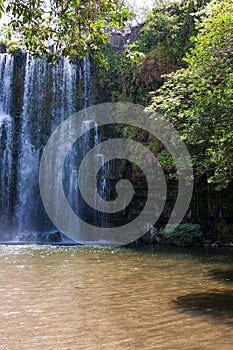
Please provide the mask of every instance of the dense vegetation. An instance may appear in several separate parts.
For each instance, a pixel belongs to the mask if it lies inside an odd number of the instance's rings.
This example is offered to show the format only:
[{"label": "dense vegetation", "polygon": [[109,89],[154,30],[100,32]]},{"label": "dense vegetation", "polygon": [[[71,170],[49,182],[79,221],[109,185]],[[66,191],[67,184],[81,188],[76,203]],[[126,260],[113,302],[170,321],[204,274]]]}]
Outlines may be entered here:
[{"label": "dense vegetation", "polygon": [[[125,6],[123,0],[88,1],[80,0],[66,1],[54,0],[0,1],[0,12],[10,14],[10,23],[8,27],[8,37],[14,32],[20,32],[19,41],[36,56],[43,56],[53,63],[58,60],[60,55],[72,57],[88,55],[102,63],[93,69],[93,83],[96,87],[96,96],[94,102],[119,101],[128,101],[141,104],[162,114],[174,124],[189,149],[193,162],[196,184],[192,206],[195,206],[196,215],[195,219],[199,217],[199,205],[206,208],[205,218],[232,218],[232,201],[228,192],[227,200],[223,199],[227,190],[231,190],[233,186],[232,178],[233,172],[233,88],[233,0],[188,0],[164,2],[158,0],[155,7],[147,16],[144,23],[138,26],[136,40],[127,33],[119,35],[126,44],[116,48],[108,38],[119,28],[123,28],[131,17],[131,13]],[[132,138],[138,138],[149,145],[150,150],[155,153],[165,171],[168,180],[168,200],[172,206],[176,193],[177,173],[171,156],[157,139],[152,141],[148,136],[135,130],[126,128],[122,131]],[[141,173],[137,168],[131,173],[131,180],[135,178],[140,179]],[[10,44],[7,48],[8,52],[18,51],[18,44]],[[222,208],[226,208],[226,216],[222,215]],[[221,190],[218,194],[215,190]],[[219,193],[224,195],[218,197]]]},{"label": "dense vegetation", "polygon": [[45,0],[12,0],[8,1],[4,0],[0,0],[0,17],[4,14],[8,15],[7,34],[9,40],[14,33],[21,42],[34,56],[39,57],[43,55],[50,63],[59,60],[60,55],[72,57],[87,55],[94,56],[101,64],[106,63],[102,50],[113,30],[122,28],[133,15],[124,4],[123,0]]},{"label": "dense vegetation", "polygon": [[184,57],[187,67],[170,74],[166,79],[165,83],[155,94],[152,104],[152,108],[162,111],[176,126],[186,143],[190,148],[198,174],[206,173],[209,182],[214,182],[219,189],[225,187],[231,182],[233,173],[233,69],[233,35],[233,4],[232,0],[217,1],[215,0],[207,5],[199,23],[197,36],[192,38],[193,48]]},{"label": "dense vegetation", "polygon": [[209,0],[185,0],[183,3],[173,2],[169,6],[161,5],[156,6],[149,14],[138,35],[138,40],[126,46],[123,52],[117,55],[113,49],[108,46],[105,54],[108,58],[110,66],[109,74],[105,78],[104,84],[109,86],[113,99],[129,100],[147,105],[151,102],[150,92],[161,87],[164,81],[163,75],[174,71],[184,66],[185,62],[182,59],[185,53],[189,51],[193,44],[190,40],[191,36],[196,35],[197,31],[196,26],[196,18],[201,16],[194,16],[195,13],[204,7]]},{"label": "dense vegetation", "polygon": [[208,241],[205,241],[205,237],[198,224],[184,223],[183,223],[173,229],[171,224],[171,230],[161,229],[160,232],[161,240],[166,243],[178,246],[197,246],[205,244],[208,244]]},{"label": "dense vegetation", "polygon": [[[232,182],[233,168],[233,77],[232,73],[233,59],[232,53],[233,49],[233,0],[185,0],[180,3],[174,2],[168,6],[157,6],[147,17],[146,21],[139,34],[137,41],[126,46],[122,54],[117,54],[109,47],[106,51],[110,65],[109,73],[104,75],[104,84],[109,87],[110,95],[113,100],[129,100],[136,103],[140,103],[164,114],[176,127],[189,148],[193,159],[194,168],[196,177],[204,176],[218,189],[226,188]],[[172,161],[163,148],[159,155],[161,161],[171,174],[172,171]]]}]

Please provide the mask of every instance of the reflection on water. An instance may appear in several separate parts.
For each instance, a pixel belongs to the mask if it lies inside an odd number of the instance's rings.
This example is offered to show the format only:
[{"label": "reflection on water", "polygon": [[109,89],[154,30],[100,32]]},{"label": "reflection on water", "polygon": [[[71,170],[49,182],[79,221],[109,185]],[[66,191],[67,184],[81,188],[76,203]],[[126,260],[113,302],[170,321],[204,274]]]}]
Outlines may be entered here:
[{"label": "reflection on water", "polygon": [[199,350],[208,349],[231,350],[233,343],[233,289],[228,277],[232,278],[232,259],[227,255],[209,253],[202,255],[183,250],[169,251],[117,249],[113,250],[96,248],[88,249],[77,247],[17,246],[0,246],[0,315],[1,319],[0,336],[0,349],[9,350],[51,350],[69,350],[136,349]]}]

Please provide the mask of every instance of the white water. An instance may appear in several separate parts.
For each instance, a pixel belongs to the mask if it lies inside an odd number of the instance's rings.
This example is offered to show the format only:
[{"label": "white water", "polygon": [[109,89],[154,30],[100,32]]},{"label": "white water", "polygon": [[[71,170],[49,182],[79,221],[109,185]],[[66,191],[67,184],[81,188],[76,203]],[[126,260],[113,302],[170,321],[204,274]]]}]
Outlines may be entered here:
[{"label": "white water", "polygon": [[[0,157],[0,225],[1,241],[28,242],[49,242],[49,235],[56,233],[56,229],[50,221],[42,205],[39,188],[39,166],[43,148],[51,134],[61,123],[78,110],[89,107],[92,103],[91,65],[88,58],[84,58],[81,64],[73,65],[66,58],[62,58],[57,66],[53,68],[43,60],[35,60],[28,54],[21,57],[21,62],[23,69],[18,67],[12,56],[4,54],[0,56]],[[103,225],[107,224],[103,212],[99,212],[87,207],[80,197],[78,186],[78,168],[81,161],[92,147],[97,147],[101,140],[94,115],[88,115],[83,127],[88,124],[90,132],[86,132],[79,142],[73,146],[67,157],[63,171],[63,184],[67,200],[75,212],[86,220]],[[23,81],[23,101],[20,115],[16,117],[16,128],[11,115],[11,101],[15,101],[14,97],[15,89],[13,85],[13,71],[21,69]],[[103,166],[99,177],[96,181],[100,195],[104,195],[106,184],[104,180],[108,167]],[[103,160],[103,155],[98,153],[98,146],[94,161],[95,174],[97,174],[98,160]],[[71,124],[63,136],[64,140],[74,131]],[[57,210],[60,210],[57,193],[54,193],[53,201],[57,206]],[[98,200],[95,192],[93,196],[93,205]],[[50,166],[53,167],[57,159],[52,159]],[[83,178],[84,186],[88,186],[88,180]],[[93,171],[93,164],[90,163],[89,171]],[[62,145],[58,144],[58,151]],[[62,239],[67,240],[63,234]],[[69,225],[69,218],[66,219]]]},{"label": "white water", "polygon": [[12,56],[4,54],[0,54],[0,164],[0,219],[1,223],[0,230],[0,236],[4,230],[5,237],[10,238],[11,234],[11,222],[10,203],[11,191],[12,169],[13,140],[14,126],[14,122],[10,115],[11,99],[11,89],[13,73],[13,64],[14,60]]},{"label": "white water", "polygon": [[[17,194],[17,202],[15,214],[17,234],[16,240],[22,241],[27,240],[28,236],[34,235],[36,238],[38,232],[46,231],[50,232],[50,227],[44,227],[45,213],[40,217],[42,211],[41,207],[38,182],[39,165],[43,142],[44,132],[42,125],[42,121],[47,120],[51,132],[65,119],[71,114],[75,112],[76,106],[75,100],[76,96],[76,71],[74,66],[69,63],[67,59],[61,59],[59,65],[52,69],[44,60],[35,61],[27,54],[24,84],[24,88],[23,109],[21,118],[20,146],[18,167]],[[48,117],[48,108],[50,108],[50,114]]]},{"label": "white water", "polygon": [[[40,129],[39,124],[39,120],[42,115],[42,111],[40,107],[43,102],[44,95],[46,92],[45,88],[46,64],[42,61],[35,61],[27,54],[24,86],[23,109],[21,116],[21,125],[19,147],[18,177],[17,184],[17,199],[16,212],[17,238],[20,239],[31,232],[33,223],[33,216],[35,209],[35,202],[34,189],[37,182],[39,162],[39,150],[33,142],[36,135],[39,135]],[[32,127],[37,127],[38,132],[32,134]],[[37,104],[36,115],[33,116],[33,110]]]}]

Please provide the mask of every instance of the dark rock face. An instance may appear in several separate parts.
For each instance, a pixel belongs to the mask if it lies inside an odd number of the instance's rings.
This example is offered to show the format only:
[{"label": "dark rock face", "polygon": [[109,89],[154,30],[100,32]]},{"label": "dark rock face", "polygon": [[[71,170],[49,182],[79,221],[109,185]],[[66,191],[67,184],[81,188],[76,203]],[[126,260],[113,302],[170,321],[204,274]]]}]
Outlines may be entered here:
[{"label": "dark rock face", "polygon": [[210,236],[210,237],[214,238],[214,241],[221,245],[222,244],[233,243],[233,223],[228,222],[225,220],[212,220],[214,221],[205,222],[202,224],[205,231],[209,232]]},{"label": "dark rock face", "polygon": [[139,26],[132,27],[130,31],[124,34],[119,32],[117,33],[113,33],[109,40],[108,40],[113,49],[114,49],[119,53],[123,51],[125,45],[131,43],[135,42],[139,37],[139,33],[143,26],[144,25],[137,25]]},{"label": "dark rock face", "polygon": [[5,52],[6,54],[6,45],[2,43],[0,45],[0,53],[4,54]]},{"label": "dark rock face", "polygon": [[123,49],[126,42],[124,36],[120,33],[115,33],[109,38],[109,42],[113,49],[115,49],[118,53],[122,52]]},{"label": "dark rock face", "polygon": [[62,238],[60,233],[58,232],[54,232],[56,233],[50,233],[47,238],[48,240],[48,242],[55,243],[62,242]]},{"label": "dark rock face", "polygon": [[24,85],[25,71],[26,55],[24,54],[20,54],[22,55],[16,56],[14,58],[13,81],[12,82],[12,92],[11,111],[11,115],[14,117],[19,117],[22,112],[23,106]]},{"label": "dark rock face", "polygon": [[160,236],[158,231],[156,227],[153,227],[141,237],[141,241],[144,243],[148,244],[152,244],[159,243],[160,241]]}]

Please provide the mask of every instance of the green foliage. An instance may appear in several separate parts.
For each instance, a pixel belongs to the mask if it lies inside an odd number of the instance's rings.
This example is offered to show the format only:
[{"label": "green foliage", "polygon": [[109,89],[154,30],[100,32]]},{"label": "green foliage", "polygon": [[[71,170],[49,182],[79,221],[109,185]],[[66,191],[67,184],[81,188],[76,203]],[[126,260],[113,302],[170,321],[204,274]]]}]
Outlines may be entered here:
[{"label": "green foliage", "polygon": [[181,3],[177,1],[172,2],[169,6],[157,6],[152,10],[147,17],[146,23],[141,32],[140,38],[137,43],[138,49],[143,52],[149,52],[155,48],[162,45],[162,47],[166,48],[166,53],[170,59],[174,66],[180,67],[182,64],[182,58],[184,55],[191,47],[190,41],[190,37],[196,34],[196,26],[195,22],[197,17],[193,14],[201,10],[209,0],[186,0]]},{"label": "green foliage", "polygon": [[135,50],[135,52],[128,47],[127,46],[123,52],[119,53],[114,50],[108,42],[105,49],[105,57],[108,64],[108,70],[103,70],[103,68],[99,67],[98,72],[98,83],[100,89],[104,89],[105,93],[109,100],[114,101],[127,101],[144,104],[149,101],[148,94],[145,94],[145,85],[140,82],[138,71],[138,63],[143,59],[143,54]]},{"label": "green foliage", "polygon": [[204,235],[200,228],[200,225],[196,224],[187,223],[183,223],[174,228],[173,230],[173,225],[168,225],[169,232],[164,228],[159,231],[163,240],[170,244],[178,246],[189,246],[202,245],[204,242]]},{"label": "green foliage", "polygon": [[5,9],[4,3],[5,1],[4,0],[0,0],[0,18],[1,18],[3,13]]},{"label": "green foliage", "polygon": [[3,38],[1,38],[0,41],[0,45],[2,45],[6,46],[7,44],[7,40]]},{"label": "green foliage", "polygon": [[163,75],[174,71],[185,64],[182,60],[185,50],[190,49],[191,45],[189,38],[196,33],[194,12],[199,11],[208,0],[186,0],[181,3],[175,2],[167,6],[158,5],[148,14],[147,18],[138,35],[138,39],[133,43],[126,45],[122,53],[116,52],[109,47],[106,49],[105,54],[106,59],[109,63],[109,72],[105,75],[103,73],[101,78],[105,77],[105,84],[113,101],[121,100],[148,105],[151,99],[150,91],[161,87],[164,81]]},{"label": "green foliage", "polygon": [[[155,47],[155,46],[164,41],[176,36],[177,32],[177,15],[171,15],[170,10],[163,6],[159,6],[155,8],[154,7],[153,11],[148,14],[147,18],[146,23],[141,32],[140,38],[138,42],[138,49],[144,52],[149,52],[151,48]],[[178,3],[171,6],[179,7]]]},{"label": "green foliage", "polygon": [[152,108],[164,113],[167,118],[174,123],[192,153],[195,167],[198,171],[198,175],[205,173],[209,182],[214,182],[217,189],[225,188],[232,181],[233,171],[233,77],[233,58],[232,54],[233,48],[232,31],[233,25],[232,0],[217,1],[213,0],[204,11],[200,22],[198,35],[193,39],[194,47],[184,60],[189,66],[168,75],[165,83],[159,90],[154,93]]},{"label": "green foliage", "polygon": [[7,53],[11,54],[15,56],[17,56],[21,54],[22,50],[21,45],[20,46],[19,42],[15,41],[11,41],[6,43]]},{"label": "green foliage", "polygon": [[10,18],[10,22],[7,26],[8,39],[12,37],[12,33],[16,33],[20,38],[22,44],[33,54],[38,57],[43,56],[50,62],[58,61],[60,56],[67,56],[71,57],[89,55],[95,57],[99,62],[107,64],[101,50],[106,43],[111,31],[117,28],[122,28],[133,15],[124,4],[123,0],[54,0],[27,0],[20,0],[0,1],[0,13],[6,12]]},{"label": "green foliage", "polygon": [[2,38],[1,40],[0,38],[0,45],[3,49],[4,51],[2,52],[6,52],[15,56],[17,56],[21,54],[22,52],[22,48],[18,41],[13,40],[11,41]]}]

